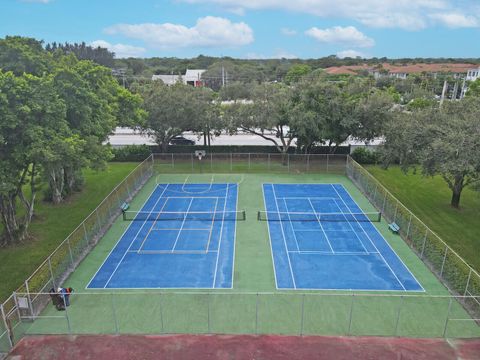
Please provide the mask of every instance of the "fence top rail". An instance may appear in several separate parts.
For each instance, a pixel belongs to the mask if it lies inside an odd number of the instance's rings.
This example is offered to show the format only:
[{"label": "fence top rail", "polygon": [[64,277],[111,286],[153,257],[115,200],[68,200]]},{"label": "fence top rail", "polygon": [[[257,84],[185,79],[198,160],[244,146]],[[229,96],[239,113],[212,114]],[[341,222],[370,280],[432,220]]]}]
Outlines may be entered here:
[{"label": "fence top rail", "polygon": [[[72,293],[72,296],[94,296],[103,295],[101,296],[112,295],[141,296],[146,295],[193,295],[248,296],[301,296],[334,297],[350,297],[387,298],[413,298],[436,299],[464,299],[480,300],[480,296],[429,295],[423,294],[383,294],[361,293],[352,292],[350,293],[334,293],[312,292],[293,291],[263,292],[239,292],[217,291],[180,291],[156,290],[147,291],[143,290],[137,291],[113,291],[105,288],[105,291],[79,292]],[[18,297],[36,296],[43,295],[50,296],[49,292],[29,293],[14,293]]]},{"label": "fence top rail", "polygon": [[437,234],[432,230],[417,216],[410,210],[396,197],[377,179],[367,170],[357,162],[350,156],[348,156],[348,161],[352,163],[360,168],[372,179],[390,196],[411,215],[427,229],[430,232],[447,248],[449,252],[451,252],[459,258],[476,276],[480,277],[480,274],[469,264],[454,250]]},{"label": "fence top rail", "polygon": [[[237,152],[209,152],[207,148],[207,156],[210,155],[262,155],[267,156],[267,155],[290,156],[305,156],[303,157],[312,156],[330,156],[349,157],[349,154],[301,154],[289,153],[283,154],[279,152],[272,153],[252,152],[247,152],[243,153]],[[165,153],[155,152],[150,155],[157,156],[169,156],[182,155],[195,156],[195,152],[179,152]]]},{"label": "fence top rail", "polygon": [[144,160],[135,167],[122,181],[116,185],[108,195],[99,203],[95,209],[90,212],[80,224],[60,243],[48,256],[33,272],[25,281],[24,283],[29,281],[43,266],[45,266],[48,261],[61,247],[65,245],[68,240],[85,222],[88,219],[92,216],[94,216],[94,214],[106,201],[123,183],[127,181],[127,180],[134,172],[151,158],[154,156],[151,154]]}]

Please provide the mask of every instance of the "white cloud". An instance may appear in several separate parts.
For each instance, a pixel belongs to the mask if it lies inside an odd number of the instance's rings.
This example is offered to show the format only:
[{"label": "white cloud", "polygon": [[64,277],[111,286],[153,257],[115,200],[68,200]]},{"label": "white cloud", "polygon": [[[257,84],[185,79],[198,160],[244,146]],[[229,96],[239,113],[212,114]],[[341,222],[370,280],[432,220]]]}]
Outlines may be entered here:
[{"label": "white cloud", "polygon": [[286,28],[282,28],[281,31],[282,34],[288,36],[293,36],[297,34],[297,31],[289,28],[284,27]]},{"label": "white cloud", "polygon": [[120,34],[130,38],[143,40],[151,46],[159,48],[208,47],[235,47],[245,45],[252,43],[254,39],[252,29],[245,22],[233,23],[228,19],[218,17],[206,16],[208,17],[199,18],[194,26],[189,28],[183,25],[167,23],[159,24],[152,23],[134,24],[118,24],[105,29],[106,34]]},{"label": "white cloud", "polygon": [[430,18],[435,20],[439,23],[451,28],[479,27],[480,23],[479,19],[478,19],[473,16],[467,16],[463,14],[459,13],[437,13],[432,15],[431,13]]},{"label": "white cloud", "polygon": [[91,47],[99,47],[106,48],[110,51],[114,52],[116,57],[117,58],[140,57],[145,53],[146,49],[141,47],[139,47],[123,44],[112,44],[106,41],[102,40],[97,40],[90,43]]},{"label": "white cloud", "polygon": [[361,52],[354,50],[345,50],[343,51],[339,51],[336,55],[337,57],[341,59],[349,57],[350,58],[354,58],[358,57],[365,58],[367,57]]},{"label": "white cloud", "polygon": [[[321,17],[345,18],[357,21],[368,26],[383,28],[401,28],[407,30],[419,30],[436,23],[439,19],[432,19],[429,15],[438,13],[453,14],[471,14],[474,7],[478,4],[478,0],[360,0],[343,0],[339,1],[323,0],[241,0],[179,0],[190,3],[213,3],[228,8],[240,7],[248,10],[277,9],[310,14]],[[449,26],[447,21],[438,21],[443,25]],[[468,16],[463,15],[468,20]]]},{"label": "white cloud", "polygon": [[314,27],[306,31],[305,34],[312,37],[318,41],[326,43],[331,43],[343,45],[347,46],[360,47],[371,47],[375,45],[375,41],[356,29],[356,28],[352,26],[344,27],[338,26],[333,27],[325,29],[321,29]]}]

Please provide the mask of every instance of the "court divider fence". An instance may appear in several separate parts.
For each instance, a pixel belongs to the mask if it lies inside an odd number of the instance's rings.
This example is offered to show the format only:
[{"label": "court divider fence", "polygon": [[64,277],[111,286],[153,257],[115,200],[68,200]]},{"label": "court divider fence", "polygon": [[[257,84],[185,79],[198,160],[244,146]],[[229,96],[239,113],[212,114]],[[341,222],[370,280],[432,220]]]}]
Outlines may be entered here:
[{"label": "court divider fence", "polygon": [[[113,222],[121,212],[120,208],[123,203],[131,200],[153,174],[153,156],[150,156],[142,162],[119,184],[105,198],[69,236],[63,241],[16,291],[0,305],[0,352],[4,351],[13,345],[18,338],[16,330],[25,320],[34,321],[50,301],[49,291],[60,286],[65,279],[70,275],[111,226]],[[21,298],[16,294],[27,294]]]},{"label": "court divider fence", "polygon": [[399,233],[402,238],[426,265],[431,271],[447,288],[452,295],[459,296],[462,304],[474,319],[480,319],[480,275],[459,255],[435,233],[394,196],[372,175],[352,158],[348,157],[346,169],[347,175],[375,207],[381,212],[383,217],[391,223],[396,223],[400,228]]},{"label": "court divider fence", "polygon": [[[348,155],[286,154],[208,154],[200,161],[192,154],[168,153],[151,155],[136,167],[56,249],[23,284],[0,307],[0,352],[7,352],[24,334],[48,334],[183,333],[270,333],[283,334],[415,336],[432,337],[461,337],[480,336],[480,276],[454,251],[402,204],[371,175]],[[73,293],[72,306],[59,313],[53,308],[48,291],[62,283],[72,272],[110,227],[114,219],[120,215],[120,206],[131,199],[155,172],[263,172],[302,173],[306,172],[346,174],[388,221],[397,223],[400,227],[400,235],[450,291],[452,296],[359,294],[337,294],[286,292],[271,293],[199,292],[170,292],[154,291],[146,293],[133,292]],[[146,311],[137,311],[140,306]]]}]

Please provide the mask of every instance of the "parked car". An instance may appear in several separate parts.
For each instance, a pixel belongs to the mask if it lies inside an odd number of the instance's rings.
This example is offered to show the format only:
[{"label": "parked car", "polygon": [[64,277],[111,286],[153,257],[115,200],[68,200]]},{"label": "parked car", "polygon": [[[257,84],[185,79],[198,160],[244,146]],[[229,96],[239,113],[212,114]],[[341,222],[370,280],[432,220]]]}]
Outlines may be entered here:
[{"label": "parked car", "polygon": [[182,136],[176,136],[172,138],[169,143],[171,145],[195,145],[195,141],[190,139],[188,139]]}]

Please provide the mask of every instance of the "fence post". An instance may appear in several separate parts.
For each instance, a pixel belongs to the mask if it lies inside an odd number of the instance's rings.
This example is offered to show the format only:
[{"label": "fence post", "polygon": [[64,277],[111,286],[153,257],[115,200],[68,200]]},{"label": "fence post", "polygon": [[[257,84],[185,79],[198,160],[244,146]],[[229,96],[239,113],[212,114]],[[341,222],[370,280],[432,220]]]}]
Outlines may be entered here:
[{"label": "fence post", "polygon": [[446,246],[445,249],[445,251],[443,259],[440,273],[440,277],[442,277],[445,263],[447,254],[448,252],[448,246]]},{"label": "fence post", "polygon": [[173,169],[175,166],[174,157],[174,153],[171,153],[171,163]]},{"label": "fence post", "polygon": [[407,241],[409,239],[409,235],[411,226],[412,218],[413,216],[411,212],[408,225],[407,230],[406,237]]},{"label": "fence post", "polygon": [[191,153],[191,170],[192,174],[194,170],[194,162],[193,153]]},{"label": "fence post", "polygon": [[398,328],[400,317],[401,312],[404,300],[403,294],[400,299],[400,303],[397,311],[397,315],[395,325],[394,332],[394,336],[397,336],[398,330]]},{"label": "fence post", "polygon": [[385,190],[385,195],[382,207],[382,214],[386,213],[385,212],[385,209],[387,196],[387,192]]},{"label": "fence post", "polygon": [[210,154],[210,171],[213,172],[213,155],[211,151]]},{"label": "fence post", "polygon": [[326,157],[327,157],[326,170],[327,174],[329,171],[329,154],[327,154]]},{"label": "fence post", "polygon": [[425,232],[424,240],[422,246],[421,255],[420,253],[420,258],[423,259],[423,258],[426,242],[428,231],[428,227]]},{"label": "fence post", "polygon": [[162,295],[160,292],[159,297],[159,302],[160,314],[161,328],[161,332],[164,333],[164,323],[163,316],[162,299]]},{"label": "fence post", "polygon": [[249,172],[251,168],[251,155],[252,154],[248,153],[248,168]]},{"label": "fence post", "polygon": [[258,311],[259,299],[259,295],[257,292],[256,297],[256,306],[255,323],[255,334],[258,334]]},{"label": "fence post", "polygon": [[450,297],[449,305],[448,307],[446,319],[445,321],[444,328],[442,336],[443,337],[445,338],[446,336],[447,329],[450,315],[452,302],[452,297]]},{"label": "fence post", "polygon": [[268,154],[268,170],[270,170],[271,164],[270,166],[271,160],[271,156],[269,152]]},{"label": "fence post", "polygon": [[89,243],[88,235],[85,223],[85,219],[82,223],[84,231],[85,237],[85,241],[88,246]]},{"label": "fence post", "polygon": [[14,337],[11,330],[12,330],[9,325],[9,321],[8,323],[7,320],[5,312],[3,306],[3,304],[0,304],[0,313],[5,327],[10,348],[13,348],[14,345],[13,340]]},{"label": "fence post", "polygon": [[67,238],[67,243],[69,251],[70,258],[72,267],[74,266],[74,261],[72,252],[70,242],[70,238]]},{"label": "fence post", "polygon": [[396,220],[398,209],[398,201],[396,204],[394,215],[393,222],[396,222]]},{"label": "fence post", "polygon": [[32,320],[34,320],[34,316],[33,305],[31,299],[28,283],[28,280],[25,280],[25,286],[27,294],[28,303],[29,305],[30,311],[32,318]]},{"label": "fence post", "polygon": [[112,291],[111,296],[112,314],[113,314],[115,329],[115,334],[119,334],[118,320],[117,319],[115,303],[114,298],[114,294]]},{"label": "fence post", "polygon": [[[67,306],[65,306],[65,318],[67,322],[68,333],[70,334],[72,333],[71,329],[71,325],[70,320],[68,314]],[[65,305],[65,297],[66,296],[62,295],[62,300],[64,303]]]},{"label": "fence post", "polygon": [[212,333],[211,332],[211,327],[210,310],[210,293],[208,293],[207,296],[207,320],[208,324],[207,329],[208,334]]},{"label": "fence post", "polygon": [[378,187],[378,183],[375,183],[375,187],[373,196],[372,201],[375,205],[376,203],[376,196]]},{"label": "fence post", "polygon": [[463,296],[466,296],[468,289],[469,284],[472,272],[472,268],[470,268],[469,274],[466,285],[465,290]]},{"label": "fence post", "polygon": [[48,259],[49,269],[50,272],[52,285],[55,290],[57,287],[55,281],[55,279],[53,273],[51,262],[51,258],[49,255]]},{"label": "fence post", "polygon": [[289,174],[290,171],[290,155],[291,154],[287,153],[287,170]]},{"label": "fence post", "polygon": [[301,321],[300,336],[303,336],[304,322],[304,308],[305,298],[305,294],[303,294],[302,297],[301,314]]},{"label": "fence post", "polygon": [[232,173],[233,169],[233,155],[230,151],[230,170]]},{"label": "fence post", "polygon": [[347,333],[347,335],[350,335],[351,333],[352,319],[353,315],[354,301],[355,295],[353,292],[352,297],[350,310],[349,319],[349,323]]},{"label": "fence post", "polygon": [[307,162],[306,171],[309,172],[310,170],[310,154],[307,154]]}]

